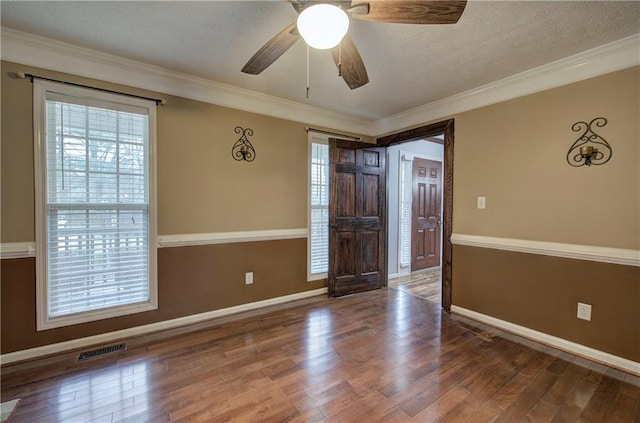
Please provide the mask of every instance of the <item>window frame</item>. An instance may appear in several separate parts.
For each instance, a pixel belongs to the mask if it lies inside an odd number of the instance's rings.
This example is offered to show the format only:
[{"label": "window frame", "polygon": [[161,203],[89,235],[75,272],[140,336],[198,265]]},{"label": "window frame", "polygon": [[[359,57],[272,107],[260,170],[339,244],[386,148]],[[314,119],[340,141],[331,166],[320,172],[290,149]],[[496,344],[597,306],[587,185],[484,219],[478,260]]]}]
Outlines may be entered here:
[{"label": "window frame", "polygon": [[[405,175],[404,170],[404,165],[408,166],[409,173],[412,174],[412,167],[414,156],[412,153],[408,153],[401,150],[399,153],[398,180],[398,234],[398,253],[397,258],[398,270],[397,272],[398,276],[405,276],[411,274],[411,236],[409,236],[409,259],[408,263],[403,263],[402,259],[403,253],[403,235],[402,228],[405,222],[403,212],[404,207],[403,198],[405,192],[403,189],[403,179]],[[409,190],[412,190],[412,179],[408,183]],[[409,231],[411,234],[411,217],[408,222],[410,227]],[[411,206],[409,206],[410,215],[411,213]]]},{"label": "window frame", "polygon": [[[312,193],[311,186],[311,175],[313,152],[313,144],[321,144],[329,146],[329,135],[319,133],[310,131],[308,133],[308,170],[307,174],[308,178],[307,185],[308,192],[307,201],[308,212],[307,213],[307,280],[308,282],[326,279],[328,278],[328,272],[316,273],[311,273],[311,246],[312,242],[311,233],[311,211],[312,213],[311,198]],[[328,251],[328,242],[327,244],[327,253]]]},{"label": "window frame", "polygon": [[[157,132],[156,123],[156,104],[151,101],[53,82],[34,79],[33,84],[34,163],[35,193],[36,283],[36,322],[38,331],[84,323],[158,309],[157,256],[157,206],[156,183],[157,164],[156,157]],[[56,93],[92,101],[105,102],[148,109],[148,170],[147,179],[149,192],[148,205],[149,218],[148,225],[149,298],[147,302],[143,302],[69,314],[63,316],[49,317],[48,306],[48,279],[47,222],[48,218],[47,179],[46,157],[47,153],[46,136],[46,92]]]}]

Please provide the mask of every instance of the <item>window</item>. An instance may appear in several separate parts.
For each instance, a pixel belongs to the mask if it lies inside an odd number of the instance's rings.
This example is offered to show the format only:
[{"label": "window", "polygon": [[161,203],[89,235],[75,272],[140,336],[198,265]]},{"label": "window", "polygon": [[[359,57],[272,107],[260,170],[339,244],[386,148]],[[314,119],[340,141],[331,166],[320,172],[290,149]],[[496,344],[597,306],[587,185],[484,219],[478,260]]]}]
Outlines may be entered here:
[{"label": "window", "polygon": [[400,218],[400,228],[399,232],[400,238],[400,267],[404,268],[411,265],[411,246],[412,224],[412,177],[413,179],[412,170],[412,158],[400,153],[400,170],[399,174],[400,182],[400,208],[399,212]]},{"label": "window", "polygon": [[310,153],[309,204],[308,262],[308,280],[315,280],[327,277],[328,267],[328,236],[329,212],[328,208],[329,198],[329,161],[328,138],[309,133]]},{"label": "window", "polygon": [[155,106],[153,102],[43,81],[34,80],[34,108],[36,183],[36,229],[38,330],[47,329],[143,311],[157,308],[155,213]]}]

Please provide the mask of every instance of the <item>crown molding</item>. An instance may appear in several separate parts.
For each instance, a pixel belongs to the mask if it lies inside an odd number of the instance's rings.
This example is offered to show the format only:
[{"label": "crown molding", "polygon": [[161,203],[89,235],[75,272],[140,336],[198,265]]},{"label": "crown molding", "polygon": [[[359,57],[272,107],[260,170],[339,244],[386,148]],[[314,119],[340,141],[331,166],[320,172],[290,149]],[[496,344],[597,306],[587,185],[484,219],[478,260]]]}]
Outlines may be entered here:
[{"label": "crown molding", "polygon": [[390,133],[418,125],[449,117],[456,114],[568,84],[635,66],[640,65],[640,34],[636,34],[556,61],[547,64],[479,87],[381,119],[375,122],[376,132],[381,135]]},{"label": "crown molding", "polygon": [[373,136],[373,121],[368,120],[312,106],[201,78],[109,54],[2,27],[1,32],[2,46],[0,55],[3,60],[46,69],[176,96],[288,120],[365,135]]},{"label": "crown molding", "polygon": [[[230,232],[181,234],[161,235],[157,235],[157,246],[160,248],[220,244],[263,241],[283,240],[292,239],[307,238],[308,234],[307,228],[295,228],[293,229],[284,229]],[[0,243],[0,259],[10,259],[36,257],[36,246],[35,242],[19,242],[15,243]]]},{"label": "crown molding", "polygon": [[640,267],[640,250],[624,249],[583,245],[505,238],[460,234],[454,233],[451,237],[452,244],[459,245],[502,250],[524,253],[591,261],[617,264],[631,266]]},{"label": "crown molding", "polygon": [[197,77],[132,60],[2,27],[1,59],[4,60],[153,91],[288,120],[370,136],[379,136],[448,117],[470,110],[553,88],[634,66],[640,65],[640,34],[636,34],[503,79],[390,116],[373,121],[320,108]]}]

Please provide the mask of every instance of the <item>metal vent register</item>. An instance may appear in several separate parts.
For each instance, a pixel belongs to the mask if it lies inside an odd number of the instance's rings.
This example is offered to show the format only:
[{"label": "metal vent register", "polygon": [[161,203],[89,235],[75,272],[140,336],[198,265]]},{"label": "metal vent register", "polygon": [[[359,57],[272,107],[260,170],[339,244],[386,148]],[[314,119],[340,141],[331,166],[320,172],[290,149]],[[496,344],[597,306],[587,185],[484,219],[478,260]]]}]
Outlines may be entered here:
[{"label": "metal vent register", "polygon": [[87,351],[80,353],[77,359],[77,363],[83,361],[104,355],[120,351],[124,351],[126,349],[126,345],[123,343],[118,344]]}]

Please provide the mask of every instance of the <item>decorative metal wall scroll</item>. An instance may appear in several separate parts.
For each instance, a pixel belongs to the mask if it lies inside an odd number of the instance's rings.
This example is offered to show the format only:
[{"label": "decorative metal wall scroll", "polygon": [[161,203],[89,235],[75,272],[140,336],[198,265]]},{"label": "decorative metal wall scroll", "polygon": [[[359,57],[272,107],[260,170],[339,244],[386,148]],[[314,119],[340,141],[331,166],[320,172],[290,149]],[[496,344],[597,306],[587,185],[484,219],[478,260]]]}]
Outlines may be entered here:
[{"label": "decorative metal wall scroll", "polygon": [[249,128],[244,128],[237,126],[234,130],[236,134],[242,134],[240,138],[236,141],[232,148],[232,157],[237,161],[245,161],[250,162],[254,160],[256,156],[256,153],[254,148],[247,137],[249,136],[253,136],[253,130]]},{"label": "decorative metal wall scroll", "polygon": [[607,163],[610,159],[612,155],[612,149],[608,142],[594,131],[594,126],[599,128],[604,127],[607,123],[607,118],[599,117],[592,120],[588,123],[580,121],[573,124],[571,129],[575,132],[582,132],[580,136],[572,145],[567,154],[567,160],[570,165],[575,167],[597,165],[601,165]]}]

